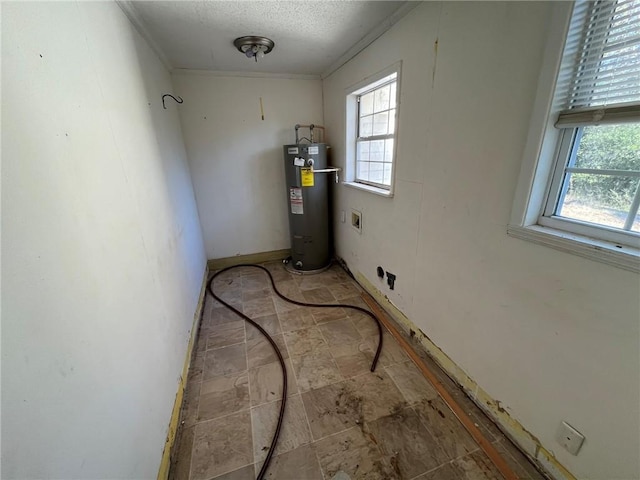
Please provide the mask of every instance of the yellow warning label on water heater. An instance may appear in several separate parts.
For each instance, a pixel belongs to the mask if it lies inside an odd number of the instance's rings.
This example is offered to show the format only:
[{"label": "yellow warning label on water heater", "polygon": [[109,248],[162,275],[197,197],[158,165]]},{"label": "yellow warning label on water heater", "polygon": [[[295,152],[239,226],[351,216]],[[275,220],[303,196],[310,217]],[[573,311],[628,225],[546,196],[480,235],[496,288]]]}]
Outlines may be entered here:
[{"label": "yellow warning label on water heater", "polygon": [[303,187],[313,187],[314,185],[314,174],[312,169],[310,168],[302,168],[301,170],[300,168],[301,176],[301,183]]}]

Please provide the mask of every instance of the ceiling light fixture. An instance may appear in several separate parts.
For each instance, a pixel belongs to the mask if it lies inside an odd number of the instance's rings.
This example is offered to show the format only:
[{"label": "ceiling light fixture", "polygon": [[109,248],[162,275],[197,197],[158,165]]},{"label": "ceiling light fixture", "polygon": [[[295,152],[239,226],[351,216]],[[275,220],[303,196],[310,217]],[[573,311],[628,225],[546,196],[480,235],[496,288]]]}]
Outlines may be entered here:
[{"label": "ceiling light fixture", "polygon": [[274,42],[270,39],[260,36],[245,36],[234,39],[234,44],[239,51],[243,53],[249,58],[254,58],[257,63],[258,57],[262,58],[274,48]]}]

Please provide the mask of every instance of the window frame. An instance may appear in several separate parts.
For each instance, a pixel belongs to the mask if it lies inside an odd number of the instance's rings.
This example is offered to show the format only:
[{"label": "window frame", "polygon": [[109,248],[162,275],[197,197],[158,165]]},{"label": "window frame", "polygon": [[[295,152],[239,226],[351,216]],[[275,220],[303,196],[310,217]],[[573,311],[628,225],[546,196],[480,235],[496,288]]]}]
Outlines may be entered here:
[{"label": "window frame", "polygon": [[[401,72],[401,61],[392,65],[368,77],[349,87],[345,90],[346,104],[346,125],[345,140],[346,164],[344,185],[386,197],[393,197],[398,156],[400,108]],[[395,130],[393,134],[389,134],[364,137],[359,137],[360,107],[358,98],[377,89],[393,82],[396,82],[395,113]],[[359,140],[371,141],[392,138],[394,141],[391,165],[391,180],[389,185],[357,179],[357,148]]]},{"label": "window frame", "polygon": [[[538,224],[547,227],[565,230],[569,232],[603,240],[620,245],[626,245],[632,247],[640,245],[640,232],[627,231],[613,227],[561,216],[555,214],[561,196],[564,183],[565,171],[575,157],[582,134],[582,127],[564,128],[560,133],[558,140],[558,151],[554,167],[550,175],[548,192],[538,220]],[[636,193],[630,209],[634,210],[635,204],[640,197],[640,187]]]},{"label": "window frame", "polygon": [[[373,93],[389,85],[395,85],[396,89],[396,100],[397,98],[397,74],[393,77],[383,83],[374,82],[373,87],[365,90],[358,90],[356,97],[357,114],[356,115],[356,137],[355,142],[356,148],[354,181],[359,183],[386,190],[390,190],[391,186],[383,183],[379,183],[368,180],[362,179],[358,177],[358,164],[359,162],[357,152],[359,143],[367,142],[371,142],[379,140],[394,140],[394,144],[391,162],[381,162],[391,164],[391,177],[393,177],[394,164],[395,158],[395,152],[396,130],[395,125],[397,118],[397,109],[395,103],[393,109],[389,108],[378,112],[373,111],[371,114],[372,117],[377,113],[389,112],[394,111],[394,133],[365,136],[361,135],[360,127],[362,118],[361,111],[361,98],[366,95]],[[391,178],[390,183],[394,180]]]},{"label": "window frame", "polygon": [[554,126],[561,110],[554,103],[557,79],[573,10],[573,2],[557,2],[552,5],[551,23],[543,58],[543,64],[539,75],[535,101],[533,106],[520,174],[514,197],[511,215],[507,229],[508,235],[631,271],[640,273],[640,239],[634,234],[623,233],[617,229],[554,216],[545,216],[551,203],[556,200],[553,196],[563,176],[554,175],[558,170],[563,171],[569,159],[567,137],[572,138],[574,128],[559,129]]}]

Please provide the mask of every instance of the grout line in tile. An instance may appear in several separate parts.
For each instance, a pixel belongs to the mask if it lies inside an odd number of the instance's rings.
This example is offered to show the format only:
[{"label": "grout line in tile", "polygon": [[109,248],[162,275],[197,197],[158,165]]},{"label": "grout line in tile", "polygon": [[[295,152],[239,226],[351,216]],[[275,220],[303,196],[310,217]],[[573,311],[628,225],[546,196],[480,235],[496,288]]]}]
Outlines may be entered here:
[{"label": "grout line in tile", "polygon": [[[279,318],[277,318],[278,323],[280,327],[280,331],[279,335],[281,335],[285,348],[287,356],[287,358],[291,358],[291,354],[290,349],[286,340],[285,332],[283,331],[282,330],[282,326],[280,322]],[[277,314],[276,313],[276,318],[277,316]]]},{"label": "grout line in tile", "polygon": [[239,345],[243,343],[246,343],[246,339],[245,341],[240,341],[235,343],[217,347],[209,348],[206,349],[205,352],[209,351],[218,350],[222,348],[224,348]]},{"label": "grout line in tile", "polygon": [[[329,438],[343,433],[351,429],[358,428],[362,430],[362,426],[350,426],[344,429],[325,436],[311,442],[310,444],[313,448],[313,444]],[[386,462],[386,458],[379,445],[375,443],[375,447],[379,454],[383,462]],[[316,452],[316,457],[318,460],[318,464],[320,465],[320,469],[324,479],[327,479],[324,475],[324,471],[318,457]],[[315,453],[315,447],[314,450]]]},{"label": "grout line in tile", "polygon": [[[256,453],[254,446],[256,445],[255,431],[253,427],[254,424],[253,419],[253,409],[254,408],[250,407],[249,412],[251,428],[251,447],[253,464],[255,465],[257,463],[256,458],[257,460]],[[255,466],[254,467],[254,472],[255,470]]]},{"label": "grout line in tile", "polygon": [[[358,425],[354,426],[355,425],[351,425],[341,430],[324,436],[313,440],[312,443],[316,443],[320,441],[324,440],[330,437],[338,434],[343,433],[348,430],[357,426],[359,427]],[[312,439],[313,437],[313,432],[312,435]]]},{"label": "grout line in tile", "polygon": [[[202,388],[202,384],[204,380],[204,364],[203,366],[203,370],[202,375],[200,381],[198,381],[196,385],[196,389],[193,391],[196,396],[197,400],[197,405],[195,411],[195,417],[194,422],[192,426],[195,426],[198,422],[200,403],[200,399]],[[184,423],[183,425],[182,421],[180,426],[184,427]],[[183,399],[183,403],[185,400],[187,399]],[[196,395],[195,391],[197,391]]]},{"label": "grout line in tile", "polygon": [[214,477],[212,477],[206,480],[215,480],[220,478],[225,475],[227,475],[230,473],[232,473],[247,467],[248,466],[253,465],[253,462],[252,462],[239,467],[229,471],[225,472],[222,473]]},{"label": "grout line in tile", "polygon": [[[379,443],[375,443],[375,447],[378,451],[380,455],[381,460],[391,466],[390,462],[387,462],[387,460],[383,451],[382,450],[381,446]],[[369,422],[364,422],[364,424],[368,423]],[[364,435],[364,430],[363,433]]]},{"label": "grout line in tile", "polygon": [[250,412],[251,408],[252,407],[248,407],[233,412],[222,415],[218,417],[213,418],[199,421],[195,422],[192,426],[203,424],[208,422],[220,420],[233,415],[245,412]]},{"label": "grout line in tile", "polygon": [[[196,439],[196,426],[198,423],[200,400],[201,389],[204,378],[206,355],[206,348],[203,354],[204,356],[202,370],[202,374],[200,380],[196,383],[197,389],[197,406],[193,425],[190,425],[189,428],[193,428],[193,436],[191,450],[191,454],[189,460],[188,475],[188,479],[191,480],[192,476],[193,460],[194,454],[194,450]],[[198,337],[196,340],[196,347],[199,342],[205,339],[200,337],[200,329],[198,332]],[[185,427],[184,420],[182,420],[179,426],[182,430],[183,434]],[[185,399],[183,399],[184,404]]]},{"label": "grout line in tile", "polygon": [[394,378],[394,376],[389,373],[388,368],[391,366],[396,366],[394,365],[390,365],[388,366],[383,366],[384,372],[388,375],[392,382],[396,387],[403,397],[405,401],[406,401],[408,406],[412,406],[419,402],[410,402],[410,401],[407,397]]},{"label": "grout line in tile", "polygon": [[[235,375],[245,374],[249,374],[248,373],[250,369],[246,369],[232,372],[228,373],[223,373],[216,375],[210,377],[205,379],[204,376],[201,382],[202,385],[202,383],[210,381],[221,377],[227,377]],[[238,344],[235,346],[240,345],[242,344]]]},{"label": "grout line in tile", "polygon": [[[410,406],[416,414],[421,425],[424,426],[429,433],[437,442],[439,447],[441,442],[440,442],[436,436],[435,436],[430,427],[421,417],[415,410],[415,404]],[[475,444],[476,448],[461,455],[459,455],[451,459],[451,461],[454,461],[470,454],[481,450],[479,444],[471,437]],[[437,391],[439,397],[444,403],[444,400]],[[446,451],[441,448],[447,457],[448,456]]]},{"label": "grout line in tile", "polygon": [[330,434],[324,436],[317,439],[313,440],[312,444],[315,443],[319,442],[326,439],[340,434],[344,432],[353,428],[359,428],[359,426],[357,426],[351,425],[337,432],[334,432]]},{"label": "grout line in tile", "polygon": [[[273,404],[274,403],[279,402],[283,399],[282,398],[278,398],[273,400],[256,405],[250,405],[249,409],[251,410]],[[300,392],[291,394],[288,393],[287,398],[289,399],[296,396],[301,395],[301,393]],[[276,363],[279,365],[279,362],[273,362]]]},{"label": "grout line in tile", "polygon": [[255,456],[253,436],[254,428],[253,421],[253,417],[251,413],[251,402],[252,404],[251,395],[252,390],[250,377],[251,378],[249,366],[248,350],[247,345],[247,322],[243,319],[244,334],[245,342],[245,354],[247,369],[247,383],[249,394],[249,416],[251,435],[251,458],[255,464]]},{"label": "grout line in tile", "polygon": [[351,317],[347,316],[346,319],[351,325],[361,338],[363,340],[365,339],[357,328]]},{"label": "grout line in tile", "polygon": [[[302,409],[303,409],[308,428],[310,440],[309,445],[312,445],[314,441],[313,438],[313,433],[311,428],[310,423],[302,397],[302,393],[299,393],[300,396],[300,400],[302,404]],[[316,453],[316,458],[318,461],[318,465],[320,465],[319,458],[318,460],[317,455]],[[315,448],[314,450],[314,455],[315,453]]]},{"label": "grout line in tile", "polygon": [[456,460],[448,460],[450,461],[441,464],[433,468],[421,473],[415,477],[414,477],[410,480],[415,480],[422,476],[433,472],[437,470],[446,465],[454,464],[452,463]]},{"label": "grout line in tile", "polygon": [[[292,357],[289,351],[286,339],[284,333],[283,334],[283,342],[284,342],[287,349],[288,357],[292,372],[292,375],[294,379],[298,393],[298,394],[302,394],[300,387],[295,370],[293,363]],[[306,409],[305,411],[305,417],[306,415]],[[304,406],[303,404],[303,408],[304,410]]]},{"label": "grout line in tile", "polygon": [[[278,316],[277,312],[272,315],[275,315],[278,328],[278,330],[283,337],[284,340],[284,333],[280,319]],[[288,348],[285,341],[285,346],[287,349],[287,353],[289,353],[288,350]],[[274,307],[275,309],[275,305],[274,303]]]},{"label": "grout line in tile", "polygon": [[[247,343],[247,322],[243,320],[244,333],[245,341],[244,339],[245,349],[245,356],[247,368],[247,374],[249,377],[249,369],[250,371],[249,364],[248,352]],[[250,389],[249,380],[248,379],[248,385]]]},{"label": "grout line in tile", "polygon": [[[442,448],[441,443],[437,437],[432,431],[427,424],[423,421],[418,413],[413,406],[410,405],[406,408],[411,408],[418,418],[418,422],[423,426],[432,437],[436,443],[435,447],[440,449],[444,454],[444,456],[450,458],[446,451]],[[455,460],[465,456],[473,452],[468,452],[452,459],[448,462],[446,462],[435,468],[438,468],[446,463],[450,463]],[[480,448],[478,447],[472,451],[476,452]],[[421,475],[427,473],[423,471]]]},{"label": "grout line in tile", "polygon": [[327,480],[327,478],[325,475],[324,470],[321,463],[316,450],[313,446],[313,441],[310,445],[314,452],[315,457],[320,470],[321,475],[323,480]]},{"label": "grout line in tile", "polygon": [[[530,480],[532,479],[531,475],[527,471],[527,466],[531,466],[532,464],[527,458],[524,454],[522,454],[527,462],[527,464],[523,464],[523,462],[519,461],[508,449],[504,444],[506,442],[512,443],[503,433],[503,436],[493,442],[494,445],[499,444],[503,445],[504,453],[501,454],[510,458],[525,471],[526,477],[520,477],[524,480]],[[513,445],[513,447],[518,448]]]},{"label": "grout line in tile", "polygon": [[[315,388],[309,388],[311,389],[299,393],[304,393],[308,392],[312,390],[316,390],[324,388],[328,386],[334,385],[345,381],[349,381],[368,374],[375,373],[379,370],[376,370],[376,372],[372,372],[369,370],[366,371],[355,375],[349,378],[344,378],[344,377],[340,380],[326,384],[321,387]],[[377,368],[382,367],[381,365],[378,365]]]},{"label": "grout line in tile", "polygon": [[[326,337],[323,333],[321,328],[317,325],[316,326],[312,328],[316,328],[319,332],[326,346],[327,350],[329,350],[329,354],[331,358],[334,362],[335,364],[335,360],[332,354],[331,353],[329,346],[330,346],[328,341]],[[337,368],[337,363],[336,366]]]},{"label": "grout line in tile", "polygon": [[192,472],[193,464],[194,450],[196,437],[195,433],[195,425],[191,427],[194,429],[193,433],[193,437],[191,449],[191,452],[189,460],[189,465],[187,475],[187,479],[190,480],[192,479]]}]

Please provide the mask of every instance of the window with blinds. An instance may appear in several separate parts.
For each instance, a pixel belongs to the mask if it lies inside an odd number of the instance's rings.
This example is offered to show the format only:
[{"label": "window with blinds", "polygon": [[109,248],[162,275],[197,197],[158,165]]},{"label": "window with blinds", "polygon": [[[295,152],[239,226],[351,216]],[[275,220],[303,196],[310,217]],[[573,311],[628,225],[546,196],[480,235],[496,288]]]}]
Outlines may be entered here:
[{"label": "window with blinds", "polygon": [[640,0],[599,1],[592,2],[576,2],[565,45],[554,97],[555,111],[560,111],[555,126],[561,131],[557,162],[551,180],[548,198],[539,223],[559,228],[558,220],[564,222],[562,227],[571,231],[574,224],[582,234],[588,227],[587,234],[602,239],[597,230],[623,233],[614,240],[637,246],[640,229],[640,95]]}]

